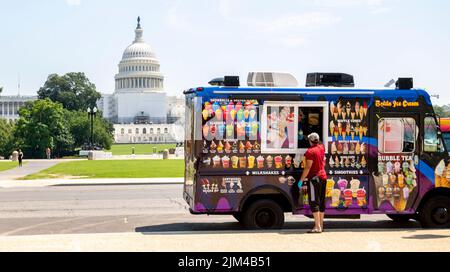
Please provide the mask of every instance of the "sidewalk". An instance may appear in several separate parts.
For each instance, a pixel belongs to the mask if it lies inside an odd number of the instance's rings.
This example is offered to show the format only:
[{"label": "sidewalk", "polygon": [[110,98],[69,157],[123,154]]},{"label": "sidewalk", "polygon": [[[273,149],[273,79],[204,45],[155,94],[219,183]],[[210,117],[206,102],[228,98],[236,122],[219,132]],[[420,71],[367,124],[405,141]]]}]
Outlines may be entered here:
[{"label": "sidewalk", "polygon": [[24,177],[31,174],[37,173],[41,171],[51,167],[62,162],[67,161],[65,160],[24,160],[24,162],[23,167],[19,168],[19,167],[14,168],[6,171],[0,172],[0,182],[6,180],[13,180]]},{"label": "sidewalk", "polygon": [[431,251],[436,252],[450,252],[450,230],[370,230],[361,229],[357,231],[336,230],[324,233],[320,235],[305,234],[305,230],[285,230],[277,232],[240,232],[232,231],[198,232],[152,233],[85,234],[62,235],[14,236],[0,236],[0,251],[55,251],[59,252],[76,251],[104,251],[115,252],[119,251],[144,252],[160,251],[167,252],[223,252],[235,251],[242,252],[374,252],[396,252],[400,251],[419,252]]},{"label": "sidewalk", "polygon": [[33,180],[6,180],[0,179],[0,188],[13,188],[36,187],[59,186],[71,186],[94,185],[116,185],[139,184],[184,184],[184,178],[139,178],[135,179],[129,178],[120,178],[118,179],[55,179]]}]

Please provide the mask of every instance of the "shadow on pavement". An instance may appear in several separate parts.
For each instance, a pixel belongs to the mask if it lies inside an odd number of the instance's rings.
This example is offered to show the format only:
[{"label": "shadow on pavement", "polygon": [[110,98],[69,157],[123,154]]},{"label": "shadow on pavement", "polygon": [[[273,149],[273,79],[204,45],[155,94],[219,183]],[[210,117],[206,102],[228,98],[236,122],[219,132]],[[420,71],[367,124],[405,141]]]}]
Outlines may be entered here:
[{"label": "shadow on pavement", "polygon": [[408,237],[403,237],[403,239],[413,239],[420,240],[437,239],[441,239],[450,238],[450,236],[446,235],[436,235],[428,234],[425,234],[421,235],[415,235]]},{"label": "shadow on pavement", "polygon": [[[213,223],[198,222],[183,222],[181,223],[174,223],[139,227],[135,228],[135,232],[140,232],[144,234],[173,234],[177,232],[198,232],[198,234],[209,234],[229,232],[238,233],[245,233],[260,232],[262,231],[246,230],[237,222]],[[421,228],[419,222],[411,221],[403,223],[398,223],[391,221],[363,221],[357,220],[355,221],[329,221],[325,223],[326,232],[359,232],[384,231],[388,232],[409,230],[414,231]],[[275,230],[263,231],[269,233],[292,234],[295,233],[304,233],[313,226],[313,222],[287,222],[282,230]]]}]

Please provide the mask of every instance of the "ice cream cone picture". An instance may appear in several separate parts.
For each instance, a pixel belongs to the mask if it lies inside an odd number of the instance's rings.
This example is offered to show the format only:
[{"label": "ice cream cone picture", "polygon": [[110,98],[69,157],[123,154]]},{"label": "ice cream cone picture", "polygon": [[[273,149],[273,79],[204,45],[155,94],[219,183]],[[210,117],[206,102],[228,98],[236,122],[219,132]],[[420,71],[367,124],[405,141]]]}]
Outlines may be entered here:
[{"label": "ice cream cone picture", "polygon": [[339,113],[337,108],[335,108],[333,114],[335,120],[337,121],[339,116]]},{"label": "ice cream cone picture", "polygon": [[351,120],[354,120],[355,118],[356,113],[355,112],[351,112]]},{"label": "ice cream cone picture", "polygon": [[333,142],[331,148],[331,154],[335,155],[337,153],[337,149],[336,142]]},{"label": "ice cream cone picture", "polygon": [[220,107],[220,105],[217,101],[213,103],[212,108],[215,113]]},{"label": "ice cream cone picture", "polygon": [[340,136],[342,133],[342,123],[339,122],[338,125],[338,130]]},{"label": "ice cream cone picture", "polygon": [[205,124],[203,127],[203,134],[204,138],[207,138],[209,135],[210,128],[208,124]]},{"label": "ice cream cone picture", "polygon": [[228,110],[230,111],[236,108],[234,108],[234,103],[231,101],[230,101],[227,107]]},{"label": "ice cream cone picture", "polygon": [[348,168],[350,166],[350,162],[351,163],[349,158],[348,157],[345,159],[344,166]]},{"label": "ice cream cone picture", "polygon": [[356,144],[355,152],[358,156],[359,155],[361,151],[361,146],[359,142]]},{"label": "ice cream cone picture", "polygon": [[217,151],[219,154],[223,153],[224,149],[224,145],[223,145],[222,141],[220,141],[218,146],[217,147]]},{"label": "ice cream cone picture", "polygon": [[334,130],[335,126],[334,120],[333,122],[332,120],[330,123],[330,128],[329,126],[330,130],[330,135],[333,135]]},{"label": "ice cream cone picture", "polygon": [[344,145],[343,149],[343,153],[344,155],[348,155],[349,153],[349,147],[347,142],[345,142]]},{"label": "ice cream cone picture", "polygon": [[338,167],[339,167],[340,163],[338,156],[336,156],[335,159],[335,166]]},{"label": "ice cream cone picture", "polygon": [[244,110],[241,109],[237,111],[237,121],[240,122],[244,121]]},{"label": "ice cream cone picture", "polygon": [[359,136],[359,130],[360,132],[359,127],[359,125],[354,128],[356,136]]},{"label": "ice cream cone picture", "polygon": [[366,148],[367,148],[365,143],[362,143],[361,146],[360,151],[362,155],[365,155],[367,151]]},{"label": "ice cream cone picture", "polygon": [[334,102],[332,102],[334,101],[330,102],[330,111],[332,115],[334,114],[335,110],[336,107]]},{"label": "ice cream cone picture", "polygon": [[223,112],[220,108],[216,110],[215,113],[215,117],[216,117],[218,121],[222,121],[223,119]]},{"label": "ice cream cone picture", "polygon": [[368,106],[366,101],[364,101],[363,105],[364,115],[366,118],[368,111]]},{"label": "ice cream cone picture", "polygon": [[237,111],[233,109],[231,110],[230,111],[230,116],[232,121],[236,120]]},{"label": "ice cream cone picture", "polygon": [[339,131],[338,127],[335,127],[334,130],[334,135],[337,142],[337,139],[338,141]]},{"label": "ice cream cone picture", "polygon": [[345,120],[347,116],[346,111],[343,111],[342,114],[342,119],[344,119]]},{"label": "ice cream cone picture", "polygon": [[355,104],[355,108],[356,116],[359,117],[360,117],[360,103],[357,101]]},{"label": "ice cream cone picture", "polygon": [[232,147],[228,141],[226,141],[224,148],[225,148],[225,152],[228,154],[232,153],[231,152],[231,149]]},{"label": "ice cream cone picture", "polygon": [[347,133],[344,129],[344,131],[342,131],[342,136],[343,138],[341,139],[345,140],[347,135]]},{"label": "ice cream cone picture", "polygon": [[364,117],[364,108],[362,107],[360,107],[360,118],[363,119]]},{"label": "ice cream cone picture", "polygon": [[339,142],[337,146],[337,154],[341,155],[343,152],[343,144]]},{"label": "ice cream cone picture", "polygon": [[352,142],[355,138],[355,131],[353,128],[351,131],[351,136]]},{"label": "ice cream cone picture", "polygon": [[367,162],[364,156],[363,156],[361,160],[361,165],[364,169],[367,165]]},{"label": "ice cream cone picture", "polygon": [[350,116],[351,112],[351,107],[352,107],[350,102],[348,101],[346,105],[346,112],[347,116]]},{"label": "ice cream cone picture", "polygon": [[209,111],[206,109],[205,108],[202,112],[203,119],[206,121],[208,119],[209,115]]},{"label": "ice cream cone picture", "polygon": [[338,102],[337,107],[338,112],[338,116],[342,116],[342,113],[343,111],[341,102]]},{"label": "ice cream cone picture", "polygon": [[362,126],[360,126],[359,129],[359,135],[361,141],[363,138],[364,130]]},{"label": "ice cream cone picture", "polygon": [[330,156],[329,163],[330,168],[333,168],[335,164],[334,159],[333,160],[332,156]]},{"label": "ice cream cone picture", "polygon": [[205,102],[204,108],[207,110],[212,109],[212,104],[209,102]]},{"label": "ice cream cone picture", "polygon": [[247,108],[244,112],[244,116],[245,120],[248,120],[250,115],[250,112]]},{"label": "ice cream cone picture", "polygon": [[255,112],[257,111],[253,109],[251,110],[250,111],[250,118],[249,119],[250,121],[254,121],[256,117],[257,112]]},{"label": "ice cream cone picture", "polygon": [[364,126],[363,128],[363,132],[364,136],[368,136],[367,135],[368,128]]}]

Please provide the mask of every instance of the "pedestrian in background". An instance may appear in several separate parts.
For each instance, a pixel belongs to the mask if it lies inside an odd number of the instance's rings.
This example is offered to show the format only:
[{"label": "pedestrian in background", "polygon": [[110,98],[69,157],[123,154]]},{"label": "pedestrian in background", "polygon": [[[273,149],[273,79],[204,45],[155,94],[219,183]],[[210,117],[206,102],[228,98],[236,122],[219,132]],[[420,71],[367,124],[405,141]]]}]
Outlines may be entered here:
[{"label": "pedestrian in background", "polygon": [[325,169],[325,149],[324,145],[320,143],[320,136],[316,133],[312,133],[307,137],[311,146],[305,154],[306,163],[300,181],[307,190],[310,207],[314,217],[315,223],[314,228],[307,233],[322,233],[324,228],[325,202],[326,187],[327,177]]},{"label": "pedestrian in background", "polygon": [[20,148],[18,151],[18,157],[19,167],[20,167],[24,166],[22,165],[23,159],[24,154],[23,153]]},{"label": "pedestrian in background", "polygon": [[48,146],[46,149],[46,156],[49,161],[51,158],[51,150]]}]

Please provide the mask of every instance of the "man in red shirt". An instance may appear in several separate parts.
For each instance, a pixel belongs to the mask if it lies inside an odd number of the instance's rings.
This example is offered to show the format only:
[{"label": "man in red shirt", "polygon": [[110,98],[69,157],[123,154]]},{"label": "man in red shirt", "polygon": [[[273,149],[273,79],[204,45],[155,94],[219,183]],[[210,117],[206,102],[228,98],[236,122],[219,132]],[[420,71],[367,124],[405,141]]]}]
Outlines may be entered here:
[{"label": "man in red shirt", "polygon": [[314,217],[315,223],[315,227],[308,233],[321,233],[323,230],[323,226],[325,207],[325,200],[327,176],[325,170],[325,147],[320,142],[320,136],[316,133],[311,133],[308,137],[311,146],[305,154],[306,163],[299,184],[307,187],[310,207]]}]

